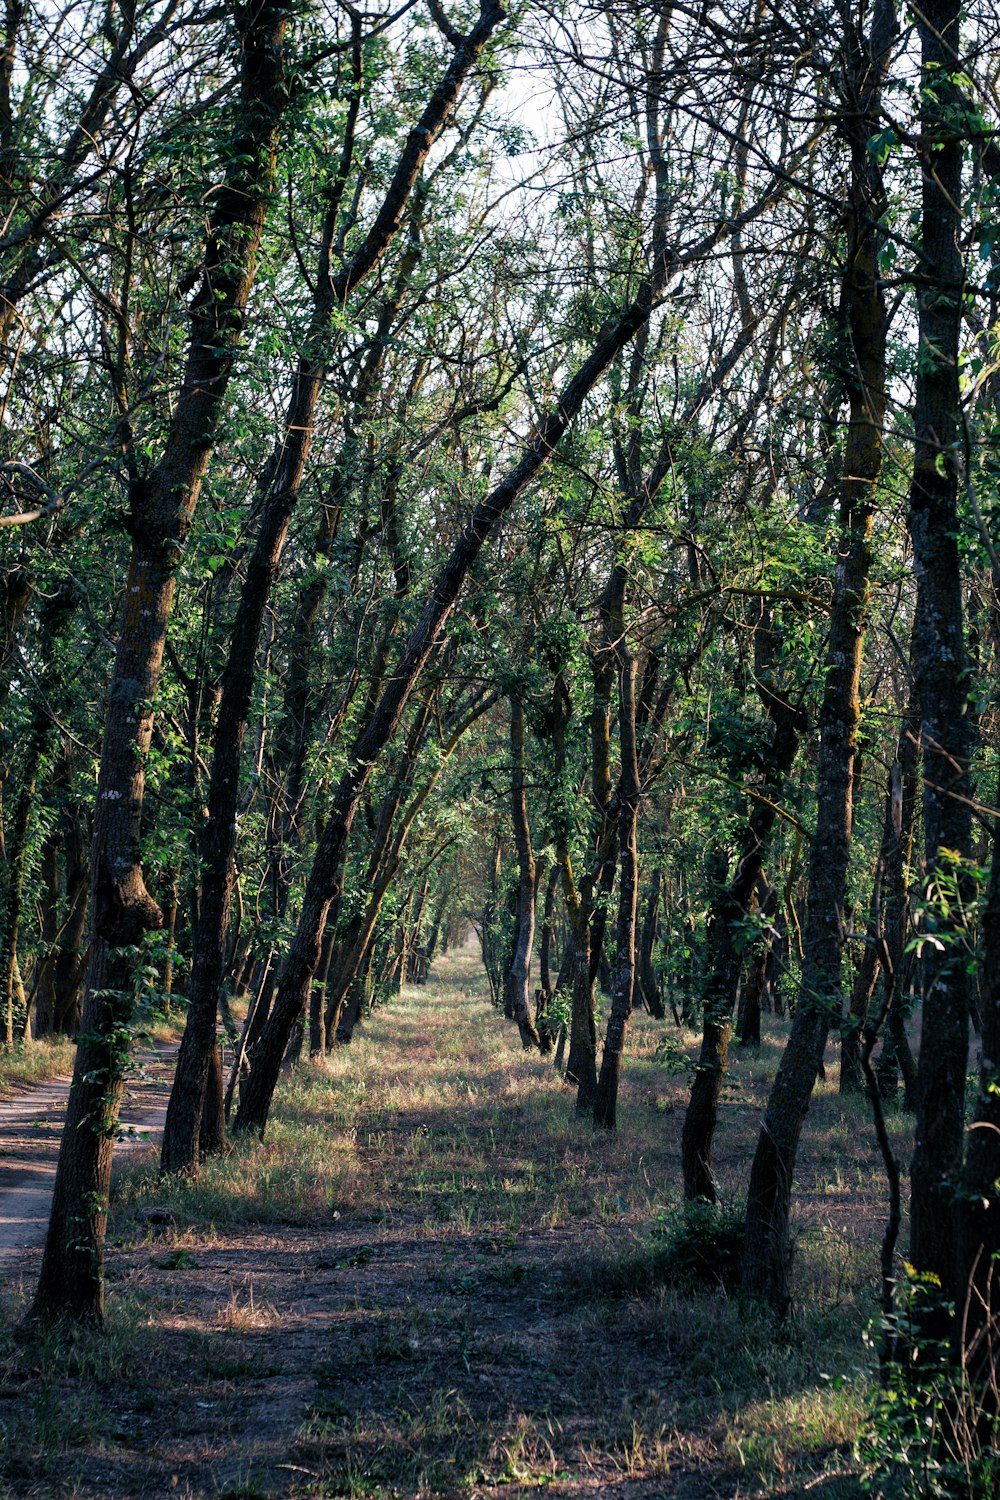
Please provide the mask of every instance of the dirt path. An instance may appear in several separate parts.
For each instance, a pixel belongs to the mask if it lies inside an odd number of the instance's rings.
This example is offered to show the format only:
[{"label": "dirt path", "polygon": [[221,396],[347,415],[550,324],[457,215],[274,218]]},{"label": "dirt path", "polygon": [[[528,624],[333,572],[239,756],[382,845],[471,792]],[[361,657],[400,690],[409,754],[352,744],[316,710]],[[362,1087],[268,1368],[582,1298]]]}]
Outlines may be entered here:
[{"label": "dirt path", "polygon": [[[25,1348],[0,1332],[0,1500],[137,1500],[178,1495],[187,1500],[766,1500],[859,1500],[848,1450],[861,1392],[855,1282],[870,1283],[881,1217],[867,1179],[875,1153],[832,1092],[817,1104],[809,1161],[802,1161],[801,1281],[812,1299],[782,1335],[716,1290],[691,1295],[650,1279],[651,1228],[677,1199],[679,1126],[687,1081],[655,1061],[661,1030],[639,1016],[623,1085],[622,1130],[612,1138],[575,1121],[572,1097],[549,1064],[523,1050],[489,1005],[476,956],[462,952],[439,964],[425,989],[408,991],[368,1021],[348,1050],[285,1081],[265,1143],[241,1141],[193,1182],[164,1183],[139,1151],[116,1177],[108,1251],[108,1330],[103,1336]],[[727,1109],[719,1154],[735,1181],[743,1176],[772,1059],[760,1059]],[[2,1289],[12,1324],[34,1277],[38,1248],[22,1254],[23,1286]]]},{"label": "dirt path", "polygon": [[[60,1076],[0,1101],[0,1278],[18,1271],[25,1251],[41,1243],[45,1235],[70,1079]],[[129,1081],[115,1148],[116,1159],[155,1139],[162,1129],[176,1047],[138,1053]]]}]

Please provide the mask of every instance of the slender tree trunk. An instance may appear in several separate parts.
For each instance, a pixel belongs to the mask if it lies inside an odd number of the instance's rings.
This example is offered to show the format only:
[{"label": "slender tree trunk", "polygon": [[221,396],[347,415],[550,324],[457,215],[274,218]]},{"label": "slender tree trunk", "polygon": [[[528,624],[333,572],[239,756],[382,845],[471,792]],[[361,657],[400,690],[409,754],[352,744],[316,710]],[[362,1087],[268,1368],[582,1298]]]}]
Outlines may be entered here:
[{"label": "slender tree trunk", "polygon": [[517,1023],[524,1049],[538,1047],[539,1039],[531,1018],[530,977],[535,921],[536,871],[529,826],[524,773],[524,718],[523,703],[517,694],[510,697],[510,740],[512,764],[511,816],[518,861],[518,884],[513,957],[505,976],[504,1012]]},{"label": "slender tree trunk", "polygon": [[594,1126],[614,1130],[617,1122],[617,1102],[626,1034],[632,1010],[635,975],[635,945],[638,890],[637,830],[640,790],[636,743],[636,662],[625,640],[624,601],[624,579],[620,591],[615,590],[610,615],[618,673],[619,711],[619,735],[621,766],[618,791],[618,840],[620,853],[619,896],[616,930],[616,947],[611,986],[611,1005],[594,1106]]},{"label": "slender tree trunk", "polygon": [[784,1312],[789,1300],[789,1221],[792,1183],[798,1144],[830,1026],[839,1017],[845,895],[852,826],[853,773],[859,714],[859,682],[870,563],[870,531],[882,456],[882,435],[886,404],[885,375],[886,318],[878,276],[879,224],[885,201],[880,169],[869,148],[897,21],[891,0],[879,0],[872,14],[870,38],[851,22],[846,42],[853,88],[840,125],[851,151],[847,259],[842,290],[842,312],[854,362],[846,383],[850,409],[842,472],[838,560],[831,612],[820,726],[816,827],[810,850],[808,898],[801,981],[791,1032],[770,1096],[751,1169],[743,1275],[744,1289]]},{"label": "slender tree trunk", "polygon": [[927,943],[922,956],[925,983],[917,1097],[916,1143],[911,1168],[911,1260],[918,1273],[937,1275],[946,1301],[962,1295],[956,1283],[955,1214],[963,1151],[965,1081],[968,1058],[969,1016],[968,982],[956,901],[938,904],[939,880],[963,879],[961,864],[970,850],[968,676],[959,549],[958,480],[954,454],[960,431],[959,350],[963,284],[962,234],[962,139],[953,115],[964,108],[952,76],[960,67],[960,6],[957,0],[928,0],[915,17],[922,53],[921,120],[922,216],[913,471],[909,521],[917,589],[912,654],[923,760],[925,927],[941,948]]},{"label": "slender tree trunk", "polygon": [[637,981],[643,1000],[650,1015],[657,1019],[664,1019],[666,1012],[653,959],[657,934],[662,881],[662,870],[656,867],[647,894],[637,958]]},{"label": "slender tree trunk", "polygon": [[162,915],[146,889],[140,861],[139,827],[156,690],[159,680],[177,563],[196,505],[242,331],[272,180],[281,118],[287,99],[282,63],[287,7],[283,0],[265,0],[256,11],[241,13],[240,100],[225,182],[214,193],[199,287],[192,303],[188,358],[163,456],[151,474],[131,454],[130,498],[132,546],[104,733],[95,812],[91,868],[93,931],[82,1029],[61,1148],[41,1274],[29,1321],[48,1322],[58,1317],[101,1322],[103,1315],[103,1254],[112,1145],[128,1058],[133,950],[146,932],[162,924]]},{"label": "slender tree trunk", "polygon": [[319,967],[310,991],[309,1012],[309,1049],[311,1058],[322,1059],[326,1052],[326,1032],[324,1020],[326,993],[336,937],[336,924],[331,922],[328,917]]},{"label": "slender tree trunk", "polygon": [[327,211],[312,321],[294,383],[282,438],[276,447],[262,488],[266,498],[260,529],[241,596],[222,692],[209,793],[209,816],[204,837],[204,873],[202,903],[189,997],[188,1018],[168,1108],[161,1153],[161,1171],[192,1175],[198,1171],[197,1127],[201,1112],[224,961],[235,868],[235,829],[241,750],[252,693],[260,633],[311,446],[315,411],[326,363],[313,352],[353,290],[378,265],[399,229],[416,180],[433,144],[452,115],[467,76],[504,14],[495,0],[485,0],[475,29],[458,43],[453,60],[408,138],[380,211],[357,253],[341,272],[333,274],[333,251],[344,172],[337,176]]}]

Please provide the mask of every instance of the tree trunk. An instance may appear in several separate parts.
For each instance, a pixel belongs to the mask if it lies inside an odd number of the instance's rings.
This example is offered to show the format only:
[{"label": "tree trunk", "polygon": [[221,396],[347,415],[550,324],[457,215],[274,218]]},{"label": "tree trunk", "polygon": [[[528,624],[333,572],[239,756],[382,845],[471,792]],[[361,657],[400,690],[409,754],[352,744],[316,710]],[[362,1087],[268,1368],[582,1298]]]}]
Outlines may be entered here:
[{"label": "tree trunk", "polygon": [[722,1086],[725,1076],[742,961],[737,935],[740,923],[745,920],[762,871],[766,849],[776,818],[783,784],[793,764],[805,723],[803,714],[784,699],[771,679],[778,646],[768,611],[762,607],[754,639],[755,673],[760,696],[774,727],[766,758],[763,786],[741,839],[739,856],[734,874],[712,903],[708,932],[709,973],[705,993],[702,1041],[682,1133],[682,1161],[685,1199],[715,1202],[717,1197],[712,1164],[712,1150]]},{"label": "tree trunk", "polygon": [[619,352],[648,318],[653,294],[646,287],[620,317],[605,326],[592,351],[548,415],[539,422],[536,436],[529,442],[515,468],[478,504],[430,591],[421,617],[380,699],[355,741],[348,765],[335,792],[304,895],[298,927],[285,962],[273,1014],[253,1058],[251,1075],[236,1122],[236,1129],[263,1134],[287,1036],[302,1007],[320,955],[321,937],[329,903],[338,889],[346,845],[360,799],[378,757],[395,732],[401,714],[482,547],[508,509],[543,468],[591,390]]},{"label": "tree trunk", "polygon": [[594,1126],[614,1130],[617,1122],[617,1102],[627,1028],[632,1011],[635,974],[635,945],[638,886],[637,831],[640,791],[636,743],[636,664],[625,638],[624,604],[625,582],[623,577],[620,590],[613,586],[609,614],[618,671],[619,711],[619,735],[621,766],[618,791],[618,840],[620,853],[619,898],[616,928],[616,946],[611,985],[611,1005],[594,1105]]},{"label": "tree trunk", "polygon": [[953,116],[964,108],[952,78],[961,47],[959,0],[928,0],[916,17],[922,57],[920,160],[922,169],[922,217],[913,469],[909,521],[917,588],[912,653],[924,769],[925,931],[935,940],[922,950],[925,984],[917,1096],[916,1144],[911,1167],[911,1260],[918,1273],[938,1276],[944,1300],[960,1300],[962,1289],[956,1285],[955,1196],[961,1173],[969,1028],[968,979],[961,944],[964,916],[954,899],[938,904],[939,882],[963,881],[962,863],[970,849],[968,685],[968,661],[964,633],[957,470],[954,455],[960,432],[959,351],[964,272],[961,249],[963,141]]},{"label": "tree trunk", "polygon": [[287,5],[266,0],[255,12],[241,12],[240,100],[225,182],[214,192],[199,287],[193,300],[187,362],[163,456],[152,473],[144,473],[137,455],[130,455],[131,552],[104,733],[95,812],[91,867],[93,930],[82,1029],[57,1170],[51,1215],[39,1284],[29,1319],[46,1323],[58,1317],[99,1322],[103,1319],[103,1254],[112,1145],[128,1058],[133,950],[146,932],[161,925],[162,915],[146,889],[140,861],[140,820],[153,718],[152,705],[159,680],[177,563],[193,516],[240,339],[273,177],[280,121],[287,99],[282,64]]},{"label": "tree trunk", "polygon": [[309,1005],[309,1050],[311,1058],[322,1059],[326,1052],[326,1030],[324,1018],[327,986],[336,937],[336,924],[328,919],[323,941],[322,953],[318,971],[311,986]]},{"label": "tree trunk", "polygon": [[789,1213],[797,1147],[831,1023],[839,1017],[845,893],[852,826],[853,771],[860,709],[858,698],[865,609],[868,593],[871,523],[882,459],[882,435],[886,404],[885,375],[886,317],[878,275],[879,225],[885,201],[880,169],[868,145],[879,116],[880,95],[897,26],[892,0],[879,0],[872,15],[870,39],[852,24],[846,39],[852,85],[839,123],[852,155],[848,196],[847,255],[842,292],[842,313],[853,356],[853,369],[845,374],[850,411],[843,458],[837,567],[831,611],[820,725],[816,827],[810,850],[808,898],[801,981],[791,1032],[770,1096],[751,1171],[743,1275],[743,1288],[783,1312],[789,1301]]},{"label": "tree trunk", "polygon": [[504,989],[504,1011],[517,1024],[522,1043],[526,1050],[539,1046],[539,1039],[531,1018],[530,977],[535,921],[536,873],[528,817],[524,775],[524,705],[517,693],[510,696],[510,740],[512,765],[511,818],[518,861],[518,883],[513,956],[505,976]]}]

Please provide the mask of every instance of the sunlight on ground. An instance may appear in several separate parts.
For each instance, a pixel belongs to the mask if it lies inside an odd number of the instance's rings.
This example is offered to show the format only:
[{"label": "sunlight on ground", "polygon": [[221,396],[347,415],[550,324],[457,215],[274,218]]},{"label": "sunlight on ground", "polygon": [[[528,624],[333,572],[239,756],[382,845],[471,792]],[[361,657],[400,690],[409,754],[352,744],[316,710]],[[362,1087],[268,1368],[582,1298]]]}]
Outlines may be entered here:
[{"label": "sunlight on ground", "polygon": [[[863,1106],[838,1098],[829,1079],[809,1118],[798,1177],[795,1309],[784,1328],[709,1283],[699,1290],[677,1279],[671,1249],[680,1192],[679,1143],[687,1079],[656,1061],[666,1024],[635,1018],[616,1134],[597,1133],[575,1117],[574,1096],[547,1061],[522,1051],[516,1034],[491,1008],[477,954],[465,948],[441,961],[427,986],[409,990],[367,1020],[350,1047],[284,1081],[265,1143],[238,1143],[192,1182],[160,1182],[153,1158],[128,1164],[116,1177],[109,1287],[112,1335],[101,1355],[51,1346],[37,1367],[34,1404],[18,1404],[6,1444],[55,1493],[82,1456],[93,1472],[134,1472],[151,1493],[364,1497],[611,1493],[640,1484],[652,1496],[791,1495],[819,1483],[823,1494],[857,1495],[850,1452],[870,1383],[860,1331],[872,1313],[883,1212],[881,1172]],[[743,1190],[776,1043],[746,1058],[736,1053],[717,1138],[720,1179],[733,1203]],[[141,1212],[152,1204],[174,1218],[167,1233],[148,1228]],[[160,1434],[147,1455],[145,1412],[156,1411]],[[55,1400],[68,1414],[65,1432],[46,1414]],[[3,1357],[13,1372],[21,1356],[8,1344]]]}]

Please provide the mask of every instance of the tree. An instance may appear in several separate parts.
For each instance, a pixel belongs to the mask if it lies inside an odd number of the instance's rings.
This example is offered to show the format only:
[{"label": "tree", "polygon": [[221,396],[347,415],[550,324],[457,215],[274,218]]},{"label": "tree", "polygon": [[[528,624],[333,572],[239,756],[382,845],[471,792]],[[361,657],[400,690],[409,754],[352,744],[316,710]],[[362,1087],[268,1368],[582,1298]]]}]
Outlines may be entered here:
[{"label": "tree", "polygon": [[30,1318],[44,1322],[60,1316],[99,1321],[103,1311],[103,1243],[113,1141],[128,1056],[132,953],[144,934],[162,924],[162,915],[143,881],[139,834],[147,755],[152,733],[152,704],[160,674],[179,554],[191,523],[241,337],[273,175],[281,119],[287,100],[282,54],[289,13],[284,3],[267,3],[239,18],[239,104],[227,158],[225,182],[214,192],[201,264],[195,281],[186,366],[161,455],[151,470],[126,441],[132,543],[126,595],[104,729],[90,869],[93,932],[82,1028],[58,1166],[45,1254]]}]

